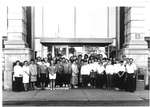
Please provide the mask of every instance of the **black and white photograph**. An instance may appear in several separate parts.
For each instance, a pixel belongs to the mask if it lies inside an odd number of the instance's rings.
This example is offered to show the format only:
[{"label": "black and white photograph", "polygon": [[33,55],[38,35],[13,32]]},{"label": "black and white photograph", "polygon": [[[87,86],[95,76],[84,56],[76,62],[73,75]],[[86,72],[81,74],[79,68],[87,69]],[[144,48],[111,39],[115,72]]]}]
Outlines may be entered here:
[{"label": "black and white photograph", "polygon": [[150,8],[150,1],[146,0],[139,0],[132,2],[134,0],[128,0],[124,3],[119,0],[108,0],[104,1],[100,0],[33,0],[26,1],[13,0],[13,2],[6,2],[0,5],[0,26],[1,46],[2,50],[1,55],[1,93],[2,107],[33,107],[42,106],[46,107],[53,106],[79,106],[142,106],[149,106],[150,70],[150,16],[149,12]]}]

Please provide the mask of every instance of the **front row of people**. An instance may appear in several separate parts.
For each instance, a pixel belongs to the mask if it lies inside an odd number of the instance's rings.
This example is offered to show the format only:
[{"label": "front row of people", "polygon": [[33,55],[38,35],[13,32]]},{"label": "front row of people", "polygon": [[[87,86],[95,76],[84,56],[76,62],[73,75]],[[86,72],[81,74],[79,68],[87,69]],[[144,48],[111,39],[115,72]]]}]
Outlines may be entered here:
[{"label": "front row of people", "polygon": [[88,59],[81,60],[81,69],[79,70],[77,65],[78,61],[77,59],[76,59],[71,62],[70,61],[66,59],[66,60],[63,59],[62,61],[58,60],[51,60],[49,64],[47,60],[36,61],[32,60],[31,60],[29,65],[27,61],[24,61],[24,65],[20,66],[20,61],[16,61],[16,65],[14,66],[14,70],[13,79],[15,82],[14,87],[14,91],[20,91],[23,89],[28,92],[29,88],[32,90],[36,88],[36,87],[38,83],[42,90],[46,87],[47,79],[48,77],[48,82],[47,86],[49,86],[51,90],[55,89],[55,86],[60,86],[60,87],[64,86],[76,88],[79,86],[84,87],[101,88],[105,88],[109,89],[114,88],[117,90],[135,91],[136,83],[135,73],[136,67],[134,63],[133,64],[133,59],[130,58],[128,61],[119,61],[121,62],[116,61],[113,65],[110,60],[99,60],[99,61],[95,59],[87,60]]},{"label": "front row of people", "polygon": [[83,87],[88,87],[86,86],[91,85],[93,87],[102,88],[111,89],[113,88],[117,90],[124,90],[128,91],[133,92],[136,90],[136,66],[133,62],[133,60],[131,57],[127,62],[121,61],[120,62],[116,61],[113,65],[110,60],[102,62],[97,63],[97,62],[92,63],[90,62],[88,63],[85,59],[84,64],[81,68],[82,84]]}]

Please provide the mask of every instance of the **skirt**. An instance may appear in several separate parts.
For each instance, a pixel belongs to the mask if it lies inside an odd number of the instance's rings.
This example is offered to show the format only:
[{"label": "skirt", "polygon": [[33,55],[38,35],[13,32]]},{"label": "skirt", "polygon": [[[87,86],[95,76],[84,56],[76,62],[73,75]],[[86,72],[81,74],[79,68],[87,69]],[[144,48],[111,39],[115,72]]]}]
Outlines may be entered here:
[{"label": "skirt", "polygon": [[49,79],[56,79],[56,74],[53,75],[49,74]]},{"label": "skirt", "polygon": [[22,81],[22,77],[15,77],[15,81],[13,83],[13,88],[12,86],[13,90],[13,91],[17,91],[17,92],[25,90],[24,89],[24,87]]},{"label": "skirt", "polygon": [[71,80],[72,85],[77,85],[78,83],[78,76],[72,76],[72,82]]},{"label": "skirt", "polygon": [[23,78],[23,83],[29,83],[29,76],[28,75],[24,75]]},{"label": "skirt", "polygon": [[37,75],[31,75],[30,80],[32,82],[36,82],[37,80]]}]

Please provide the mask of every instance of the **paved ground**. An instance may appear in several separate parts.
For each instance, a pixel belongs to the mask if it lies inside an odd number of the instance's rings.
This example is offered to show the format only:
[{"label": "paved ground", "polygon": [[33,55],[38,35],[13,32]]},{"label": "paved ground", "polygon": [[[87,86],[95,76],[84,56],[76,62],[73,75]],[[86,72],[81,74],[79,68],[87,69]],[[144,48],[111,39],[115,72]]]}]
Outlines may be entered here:
[{"label": "paved ground", "polygon": [[71,106],[78,105],[78,106],[85,105],[99,105],[103,106],[105,105],[109,106],[112,105],[117,106],[115,105],[123,106],[121,105],[128,106],[133,106],[131,105],[138,106],[148,106],[149,104],[149,91],[145,90],[146,91],[137,91],[133,93],[129,92],[119,91],[109,90],[91,89],[73,89],[69,90],[52,90],[54,91],[46,90],[40,90],[25,92],[20,92],[4,91],[3,94],[3,104],[6,106],[11,105],[16,105],[21,106],[19,105],[35,106],[39,106],[41,105],[48,106],[46,105],[50,106],[71,105]]}]

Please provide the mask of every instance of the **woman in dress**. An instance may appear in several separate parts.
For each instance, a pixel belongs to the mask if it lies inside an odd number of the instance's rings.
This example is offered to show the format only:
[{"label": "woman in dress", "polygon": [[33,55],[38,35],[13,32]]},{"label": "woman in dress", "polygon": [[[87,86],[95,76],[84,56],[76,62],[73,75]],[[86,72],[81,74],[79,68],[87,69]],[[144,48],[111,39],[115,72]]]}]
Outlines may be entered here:
[{"label": "woman in dress", "polygon": [[28,91],[29,79],[30,71],[29,70],[29,66],[27,61],[24,61],[23,70],[23,78],[24,90],[27,91]]},{"label": "woman in dress", "polygon": [[31,89],[35,90],[33,89],[35,89],[35,84],[37,80],[37,68],[36,64],[35,64],[33,59],[32,58],[31,63],[29,66],[30,76],[31,87],[30,85]]},{"label": "woman in dress", "polygon": [[56,72],[56,67],[53,60],[51,60],[51,64],[48,68],[49,75],[50,85],[50,90],[55,90],[55,86]]},{"label": "woman in dress", "polygon": [[76,60],[74,60],[71,67],[72,69],[72,84],[73,88],[77,88],[78,80],[78,75],[79,71],[76,63]]}]

